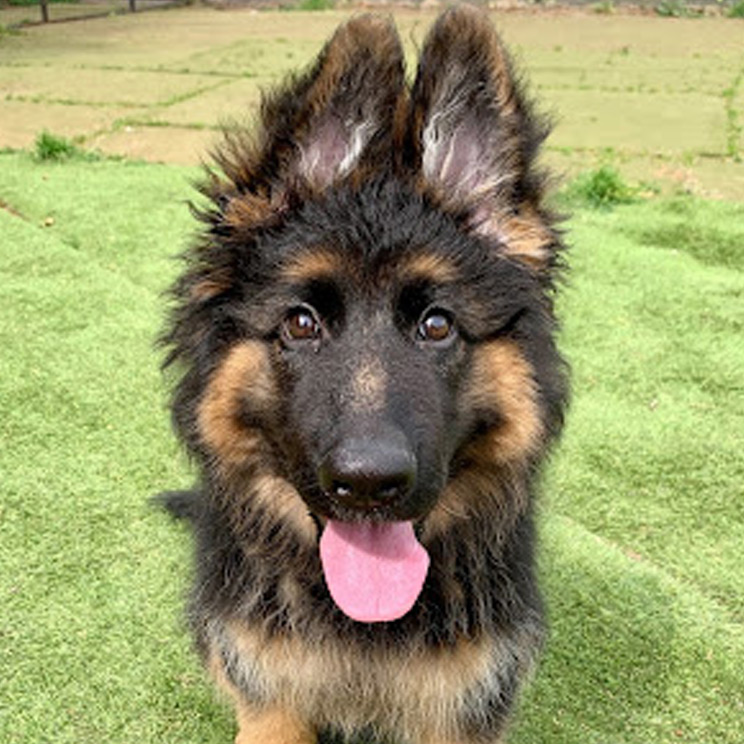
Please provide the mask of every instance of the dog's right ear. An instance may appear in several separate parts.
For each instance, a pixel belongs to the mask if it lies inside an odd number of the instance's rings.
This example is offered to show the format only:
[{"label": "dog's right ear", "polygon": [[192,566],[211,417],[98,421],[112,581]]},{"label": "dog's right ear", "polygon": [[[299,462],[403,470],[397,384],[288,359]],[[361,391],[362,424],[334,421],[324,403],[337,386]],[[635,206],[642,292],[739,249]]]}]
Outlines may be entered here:
[{"label": "dog's right ear", "polygon": [[361,165],[379,166],[392,160],[391,136],[394,120],[399,115],[404,93],[404,56],[396,30],[388,20],[373,15],[361,15],[341,26],[323,49],[314,65],[304,74],[290,79],[284,87],[264,97],[261,109],[258,138],[249,139],[242,133],[227,133],[225,144],[217,154],[218,164],[234,190],[234,194],[222,194],[223,200],[244,195],[261,196],[270,212],[279,209],[293,191],[322,191]]}]

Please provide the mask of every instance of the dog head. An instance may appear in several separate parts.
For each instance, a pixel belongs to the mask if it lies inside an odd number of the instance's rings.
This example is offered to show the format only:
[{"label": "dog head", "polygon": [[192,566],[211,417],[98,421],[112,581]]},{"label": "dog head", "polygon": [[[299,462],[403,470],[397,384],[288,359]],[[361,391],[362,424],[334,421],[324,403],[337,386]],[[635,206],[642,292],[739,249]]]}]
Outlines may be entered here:
[{"label": "dog head", "polygon": [[265,99],[255,133],[229,133],[217,157],[219,167],[203,188],[212,205],[200,214],[207,227],[176,290],[176,304],[167,341],[184,371],[174,402],[176,425],[215,489],[233,503],[261,505],[295,521],[298,534],[314,540],[308,512],[322,523],[374,525],[410,523],[425,541],[461,519],[486,518],[508,522],[526,508],[526,480],[560,426],[565,392],[561,363],[553,342],[552,288],[561,242],[543,201],[543,179],[535,168],[536,152],[547,131],[522,94],[499,38],[484,15],[465,6],[443,13],[425,40],[414,85],[406,86],[402,48],[392,25],[373,16],[356,17],[338,30],[311,69]]}]

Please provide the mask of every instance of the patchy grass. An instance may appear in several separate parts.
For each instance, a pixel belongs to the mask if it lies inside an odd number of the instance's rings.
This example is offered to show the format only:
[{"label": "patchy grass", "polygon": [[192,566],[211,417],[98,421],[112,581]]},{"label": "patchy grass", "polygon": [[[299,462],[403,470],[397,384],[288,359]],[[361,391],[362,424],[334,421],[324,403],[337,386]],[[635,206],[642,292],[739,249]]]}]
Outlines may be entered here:
[{"label": "patchy grass", "polygon": [[[0,740],[12,742],[183,744],[224,744],[234,736],[234,723],[205,681],[181,622],[182,597],[189,569],[189,539],[184,528],[147,506],[147,497],[161,489],[189,486],[190,473],[171,436],[154,339],[165,311],[160,294],[177,270],[170,257],[184,247],[193,225],[186,206],[194,170],[123,162],[36,162],[29,154],[0,154],[0,272],[4,322],[0,328],[0,377],[3,495],[0,505],[0,701]],[[601,210],[578,209],[569,224],[573,272],[559,307],[564,320],[563,343],[574,368],[575,397],[565,438],[549,471],[542,507],[542,566],[552,629],[544,660],[525,697],[510,744],[693,744],[740,744],[744,702],[744,577],[739,560],[744,539],[742,370],[744,366],[744,280],[739,250],[743,207],[679,196]]]},{"label": "patchy grass", "polygon": [[[260,91],[310,61],[337,24],[348,18],[352,9],[316,11],[296,9],[292,13],[215,10],[202,5],[105,18],[65,26],[63,34],[38,26],[4,38],[0,72],[0,122],[0,146],[31,147],[38,131],[44,128],[108,152],[147,159],[196,164],[213,139],[213,130],[224,120],[247,120],[256,110]],[[494,18],[545,109],[557,123],[548,145],[557,167],[570,173],[599,166],[604,148],[612,147],[624,161],[633,159],[641,180],[655,179],[674,184],[676,171],[686,167],[698,184],[695,192],[744,199],[744,176],[730,162],[741,155],[741,85],[737,94],[733,83],[742,66],[740,21],[726,18],[678,19],[623,14],[619,5],[616,13],[494,13]],[[435,14],[435,10],[395,8],[393,12],[410,62]],[[0,9],[0,21],[8,25],[18,9]],[[74,8],[66,5],[55,5],[53,15]],[[599,2],[596,9],[611,11],[612,2]],[[327,5],[330,0],[306,0],[314,7]],[[664,0],[674,7],[688,7],[676,0]]]}]

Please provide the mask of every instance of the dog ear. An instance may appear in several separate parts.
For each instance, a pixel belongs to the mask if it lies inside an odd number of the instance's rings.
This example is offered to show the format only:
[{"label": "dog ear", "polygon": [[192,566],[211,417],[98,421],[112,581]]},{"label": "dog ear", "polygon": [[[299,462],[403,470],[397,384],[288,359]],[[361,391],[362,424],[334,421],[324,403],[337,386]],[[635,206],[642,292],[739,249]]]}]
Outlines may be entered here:
[{"label": "dog ear", "polygon": [[262,103],[258,138],[248,142],[243,134],[228,134],[226,144],[218,155],[220,167],[240,192],[259,190],[276,198],[277,194],[308,187],[319,192],[364,164],[379,166],[392,160],[391,138],[394,118],[400,114],[405,83],[403,51],[395,27],[385,19],[370,15],[362,15],[352,19],[338,29],[322,50],[313,66],[304,74],[293,77],[281,88],[265,96]]},{"label": "dog ear", "polygon": [[444,13],[430,31],[424,43],[417,75],[412,91],[407,153],[424,189],[434,193],[445,206],[468,211],[470,227],[480,235],[498,241],[504,252],[538,267],[551,263],[557,240],[541,207],[543,179],[533,166],[538,149],[547,134],[548,127],[534,115],[515,78],[509,58],[495,30],[483,12],[470,6],[458,6]]}]

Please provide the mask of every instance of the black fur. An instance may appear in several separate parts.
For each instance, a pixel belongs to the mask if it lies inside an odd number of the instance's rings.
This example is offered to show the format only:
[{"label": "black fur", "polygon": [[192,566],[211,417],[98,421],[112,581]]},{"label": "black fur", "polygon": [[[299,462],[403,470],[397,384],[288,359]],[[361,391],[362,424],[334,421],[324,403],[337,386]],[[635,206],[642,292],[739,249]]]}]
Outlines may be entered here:
[{"label": "black fur", "polygon": [[[543,201],[544,180],[534,162],[546,130],[516,81],[508,57],[484,15],[462,7],[443,14],[424,46],[418,76],[410,91],[404,85],[402,54],[393,28],[378,19],[360,17],[338,31],[313,68],[266,99],[258,135],[231,135],[217,157],[222,172],[211,174],[203,190],[212,204],[198,213],[206,228],[174,290],[174,307],[164,341],[181,373],[172,401],[175,427],[200,469],[200,482],[193,492],[167,492],[159,498],[170,512],[193,522],[198,555],[190,615],[200,649],[241,707],[259,713],[273,705],[287,706],[312,729],[349,737],[363,729],[387,742],[393,736],[417,744],[445,735],[455,744],[495,742],[503,732],[520,682],[542,643],[542,607],[534,573],[533,495],[541,463],[561,429],[567,396],[566,370],[556,348],[553,297],[563,243]],[[325,521],[412,521],[431,559],[424,589],[410,613],[390,623],[355,623],[333,604],[323,577],[316,541]],[[447,663],[480,670],[466,688],[449,690],[453,711],[438,719],[414,718],[416,689],[398,703],[354,702],[333,721],[322,705],[324,684],[330,698],[357,679],[357,670],[339,667],[349,678],[313,680],[305,690],[273,677],[236,642],[236,633],[271,643],[290,641],[313,653],[327,649],[382,668],[397,658],[432,659],[431,674],[446,677]],[[415,462],[409,479],[388,498],[346,499],[347,486],[331,491],[321,475],[351,444],[369,441],[375,465],[395,440]],[[422,337],[423,323],[433,313],[451,329],[443,341]],[[294,337],[288,327],[300,311],[315,335]],[[256,738],[243,731],[245,744]]]}]

